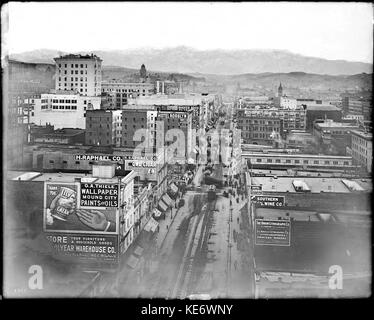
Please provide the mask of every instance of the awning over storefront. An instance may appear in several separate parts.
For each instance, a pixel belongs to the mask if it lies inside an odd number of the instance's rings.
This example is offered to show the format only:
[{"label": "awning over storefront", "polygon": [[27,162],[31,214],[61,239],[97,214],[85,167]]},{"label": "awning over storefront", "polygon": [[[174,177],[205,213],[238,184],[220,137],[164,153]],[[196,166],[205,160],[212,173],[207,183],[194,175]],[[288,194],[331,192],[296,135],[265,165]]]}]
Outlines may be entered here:
[{"label": "awning over storefront", "polygon": [[171,189],[173,193],[177,193],[178,192],[178,188],[173,182],[170,186]]},{"label": "awning over storefront", "polygon": [[162,199],[168,206],[172,206],[172,203],[173,201],[167,193],[165,193],[162,198]]},{"label": "awning over storefront", "polygon": [[162,213],[161,211],[156,208],[154,208],[153,212],[153,216],[157,219],[161,217]]},{"label": "awning over storefront", "polygon": [[161,200],[160,200],[158,204],[158,205],[162,211],[166,212],[168,208],[166,204]]},{"label": "awning over storefront", "polygon": [[139,246],[138,245],[134,251],[134,255],[139,256],[141,256],[144,250],[142,247]]},{"label": "awning over storefront", "polygon": [[128,260],[127,263],[127,265],[131,267],[133,269],[135,268],[138,263],[139,259],[140,258],[135,257],[137,256],[131,255]]},{"label": "awning over storefront", "polygon": [[150,219],[144,228],[145,231],[149,231],[153,232],[157,229],[158,223],[155,219],[151,217]]}]

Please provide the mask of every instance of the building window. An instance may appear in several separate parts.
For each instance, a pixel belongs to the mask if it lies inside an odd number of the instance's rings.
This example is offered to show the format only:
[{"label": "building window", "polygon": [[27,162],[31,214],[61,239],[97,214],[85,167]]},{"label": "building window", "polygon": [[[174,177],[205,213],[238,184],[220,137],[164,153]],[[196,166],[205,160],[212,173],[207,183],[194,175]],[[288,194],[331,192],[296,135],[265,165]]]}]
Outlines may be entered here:
[{"label": "building window", "polygon": [[325,162],[324,160],[324,164],[328,164],[329,166],[330,162],[331,161],[326,160]]},{"label": "building window", "polygon": [[80,161],[76,161],[75,164],[80,164]]},{"label": "building window", "polygon": [[303,160],[303,164],[308,164],[308,160]]},{"label": "building window", "polygon": [[256,159],[257,162],[262,162],[262,159]]},{"label": "building window", "polygon": [[272,163],[272,159],[267,159],[268,164],[269,163]]},{"label": "building window", "polygon": [[287,159],[286,162],[287,163],[291,163],[291,160]]},{"label": "building window", "polygon": [[319,161],[318,160],[314,160],[313,163],[315,164],[319,164]]}]

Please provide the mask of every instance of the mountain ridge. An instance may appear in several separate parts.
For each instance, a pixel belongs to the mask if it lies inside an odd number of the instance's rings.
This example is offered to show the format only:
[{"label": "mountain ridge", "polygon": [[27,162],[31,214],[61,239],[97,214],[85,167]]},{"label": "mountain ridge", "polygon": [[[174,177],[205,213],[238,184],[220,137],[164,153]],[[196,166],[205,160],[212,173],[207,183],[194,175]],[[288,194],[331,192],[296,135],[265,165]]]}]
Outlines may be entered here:
[{"label": "mountain ridge", "polygon": [[[372,73],[373,65],[369,63],[340,60],[331,60],[313,57],[309,57],[283,50],[258,49],[254,50],[225,50],[221,49],[209,50],[199,50],[183,46],[158,49],[149,48],[145,49],[109,50],[111,51],[99,50],[88,51],[100,56],[103,60],[103,65],[107,65],[139,69],[141,64],[145,64],[147,69],[162,72],[184,73],[191,74],[195,73],[223,75],[233,75],[249,73],[259,74],[268,72],[279,73],[300,72],[333,75],[349,75],[363,73]],[[11,59],[21,60],[27,62],[53,63],[53,58],[65,52],[56,50],[40,49],[32,51],[10,55]],[[82,51],[76,53],[87,53]]]}]

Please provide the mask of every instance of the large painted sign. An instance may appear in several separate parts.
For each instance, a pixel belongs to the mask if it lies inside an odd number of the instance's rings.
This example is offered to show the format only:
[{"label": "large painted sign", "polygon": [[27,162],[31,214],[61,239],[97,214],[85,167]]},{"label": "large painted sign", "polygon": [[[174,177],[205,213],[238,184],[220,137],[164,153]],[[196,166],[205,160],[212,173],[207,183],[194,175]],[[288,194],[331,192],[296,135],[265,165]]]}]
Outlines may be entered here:
[{"label": "large painted sign", "polygon": [[[111,234],[116,234],[118,227],[118,209],[114,205],[113,199],[110,203],[114,207],[101,207],[102,202],[95,202],[96,206],[91,206],[92,203],[81,202],[85,204],[90,204],[90,206],[81,206],[80,194],[82,192],[80,183],[54,183],[46,182],[44,196],[44,231],[50,232],[81,233],[87,234],[94,233]],[[108,189],[116,191],[116,200],[118,203],[118,186],[114,184],[115,189]]]},{"label": "large painted sign", "polygon": [[256,196],[251,196],[251,201],[257,205],[255,206],[262,207],[283,207],[285,204],[285,197],[283,196],[270,196],[258,195],[254,195]]},{"label": "large painted sign", "polygon": [[290,246],[290,238],[291,234],[290,221],[288,220],[279,220],[259,219],[255,219],[255,244],[258,245],[286,246]]},{"label": "large painted sign", "polygon": [[[62,260],[77,263],[93,263],[97,265],[115,265],[118,261],[118,246],[119,212],[117,207],[115,207],[115,200],[118,204],[118,184],[111,185],[75,183],[63,183],[45,182],[44,190],[43,229],[47,239],[51,242],[54,256]],[[93,196],[99,195],[104,197],[103,200],[94,199],[97,202],[91,203],[91,199],[87,199],[88,195]],[[103,203],[109,205],[104,208]],[[85,208],[85,204],[90,205]],[[107,199],[109,196],[114,198]]]}]

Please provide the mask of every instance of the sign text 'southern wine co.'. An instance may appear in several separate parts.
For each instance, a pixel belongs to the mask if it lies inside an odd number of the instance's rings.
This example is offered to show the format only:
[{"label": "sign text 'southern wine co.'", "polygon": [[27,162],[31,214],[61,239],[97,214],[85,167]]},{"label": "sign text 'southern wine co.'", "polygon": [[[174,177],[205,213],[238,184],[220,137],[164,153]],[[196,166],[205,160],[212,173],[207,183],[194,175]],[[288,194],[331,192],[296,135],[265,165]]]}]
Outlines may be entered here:
[{"label": "sign text 'southern wine co.'", "polygon": [[255,206],[262,207],[283,207],[285,204],[285,197],[283,196],[265,196],[257,195],[251,197],[251,201],[257,205]]}]

